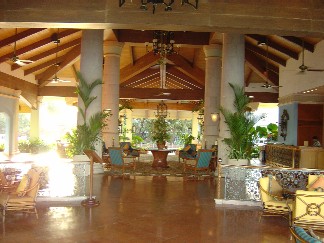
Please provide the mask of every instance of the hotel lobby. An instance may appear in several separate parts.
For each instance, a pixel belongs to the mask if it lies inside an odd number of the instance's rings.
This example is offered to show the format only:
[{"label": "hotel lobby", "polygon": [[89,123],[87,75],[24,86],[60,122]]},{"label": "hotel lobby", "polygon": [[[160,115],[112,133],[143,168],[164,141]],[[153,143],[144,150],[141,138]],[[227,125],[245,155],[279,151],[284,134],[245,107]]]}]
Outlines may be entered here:
[{"label": "hotel lobby", "polygon": [[[292,2],[258,1],[172,1],[168,2],[142,1],[43,1],[37,1],[0,3],[0,113],[5,114],[7,120],[1,170],[14,167],[21,172],[18,179],[32,168],[41,169],[43,173],[36,201],[37,215],[6,211],[0,239],[5,242],[131,242],[293,242],[289,227],[292,221],[287,219],[288,213],[284,212],[278,217],[261,217],[264,207],[258,184],[260,178],[273,176],[281,179],[283,189],[306,189],[309,175],[323,175],[324,163],[322,148],[314,149],[310,147],[312,138],[315,134],[323,145],[323,115],[324,31],[323,26],[324,4],[318,0]],[[82,108],[76,89],[79,71],[88,80],[102,79],[103,84],[94,90],[95,100],[88,110],[92,113],[109,110],[108,125],[102,132],[102,138],[108,148],[120,143],[120,115],[127,115],[128,129],[132,127],[131,120],[135,118],[155,118],[156,107],[162,101],[167,105],[170,119],[192,120],[192,134],[195,138],[202,131],[201,148],[211,149],[211,145],[218,145],[218,156],[214,156],[216,167],[209,176],[194,176],[163,173],[162,169],[152,174],[127,173],[123,175],[110,173],[110,167],[96,162],[94,176],[89,161],[65,160],[54,155],[25,157],[18,149],[18,115],[27,112],[31,117],[30,137],[42,138],[40,109],[43,97],[60,97],[69,105]],[[229,137],[227,125],[220,113],[220,107],[233,108],[233,95],[228,83],[234,83],[242,87],[251,100],[251,107],[265,103],[278,104],[278,144],[266,147],[267,161],[251,161],[249,166],[229,165],[224,139]],[[99,205],[81,205],[82,201],[90,197]],[[169,154],[169,162],[183,163],[177,155]],[[193,112],[204,100],[204,114]],[[96,154],[103,155],[101,143],[95,147]],[[149,165],[154,158],[139,156],[138,161],[143,162],[146,157]],[[120,110],[129,101],[133,109]],[[211,115],[216,113],[219,119],[214,122]],[[76,123],[80,124],[81,115],[77,114]]]}]

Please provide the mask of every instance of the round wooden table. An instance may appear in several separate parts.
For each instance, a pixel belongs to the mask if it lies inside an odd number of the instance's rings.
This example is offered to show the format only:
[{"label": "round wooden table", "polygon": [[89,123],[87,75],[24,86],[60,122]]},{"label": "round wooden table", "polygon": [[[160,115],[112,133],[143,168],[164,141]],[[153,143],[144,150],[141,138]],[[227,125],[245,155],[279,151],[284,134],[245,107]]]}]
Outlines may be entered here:
[{"label": "round wooden table", "polygon": [[153,156],[153,160],[152,167],[155,168],[159,169],[160,168],[167,168],[169,167],[167,163],[167,157],[169,152],[173,152],[175,150],[169,149],[165,149],[161,150],[155,149],[150,149],[150,150]]}]

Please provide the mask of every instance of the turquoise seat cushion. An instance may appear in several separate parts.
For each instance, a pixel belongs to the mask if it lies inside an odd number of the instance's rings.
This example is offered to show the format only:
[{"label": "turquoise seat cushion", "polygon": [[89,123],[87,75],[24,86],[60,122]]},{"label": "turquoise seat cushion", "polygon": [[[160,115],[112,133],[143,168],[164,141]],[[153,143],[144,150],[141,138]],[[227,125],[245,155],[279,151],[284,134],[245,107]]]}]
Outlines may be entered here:
[{"label": "turquoise seat cushion", "polygon": [[[302,239],[310,243],[321,243],[321,241],[309,235],[303,228],[296,226],[295,225],[294,229],[297,235]],[[299,239],[298,241],[297,239],[296,242],[300,243]]]}]

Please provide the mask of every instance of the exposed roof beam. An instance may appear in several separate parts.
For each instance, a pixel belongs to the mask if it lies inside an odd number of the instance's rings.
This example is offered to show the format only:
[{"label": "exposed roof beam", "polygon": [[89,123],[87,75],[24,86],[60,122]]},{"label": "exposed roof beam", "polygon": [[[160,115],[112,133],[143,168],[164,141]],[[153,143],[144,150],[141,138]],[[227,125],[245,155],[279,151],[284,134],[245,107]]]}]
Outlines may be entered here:
[{"label": "exposed roof beam", "polygon": [[[143,99],[151,99],[155,97],[157,99],[183,100],[199,100],[203,99],[204,95],[204,89],[199,90],[177,89],[169,89],[147,88],[125,88],[121,87],[120,90],[120,98],[127,98],[132,99],[130,98]],[[169,95],[158,95],[162,93],[160,92],[167,93],[172,93]]]},{"label": "exposed roof beam", "polygon": [[37,98],[38,86],[36,85],[21,79],[2,72],[0,72],[0,86],[3,86],[12,89],[16,90],[20,90],[22,91],[21,96],[24,97],[35,109],[37,106]]},{"label": "exposed roof beam", "polygon": [[[56,60],[56,57],[48,61],[42,63],[38,65],[25,70],[24,69],[24,74],[25,76],[47,67],[54,65],[57,63],[58,63],[62,62],[64,57],[62,56],[58,56]],[[37,75],[36,76],[37,78]]]},{"label": "exposed roof beam", "polygon": [[155,76],[158,75],[159,77],[159,69],[148,68],[142,72],[132,77],[121,84],[121,87],[128,87],[126,86],[135,87],[133,86],[137,83],[141,82],[141,80],[148,80],[151,76]]},{"label": "exposed roof beam", "polygon": [[[294,60],[298,60],[298,52],[293,51],[282,46],[277,43],[272,41],[268,38],[267,42],[268,46],[275,49],[280,52],[281,52],[290,57],[296,59]],[[265,36],[253,34],[246,35],[253,39],[257,41],[264,42],[265,40]]]},{"label": "exposed roof beam", "polygon": [[279,85],[279,75],[273,72],[269,67],[268,72],[268,76],[265,76],[265,71],[266,71],[263,65],[260,65],[260,62],[263,62],[259,60],[258,59],[252,52],[246,51],[245,57],[247,65],[255,72],[266,81],[270,81],[271,84],[277,86]]},{"label": "exposed roof beam", "polygon": [[245,47],[251,51],[256,53],[260,55],[266,57],[264,58],[269,58],[269,59],[282,65],[282,66],[286,66],[286,60],[275,55],[262,49],[252,45],[250,43],[246,42],[245,42]]},{"label": "exposed roof beam", "polygon": [[[185,81],[178,80],[178,82],[180,82],[195,89],[199,88],[202,89],[204,88],[204,85],[203,85],[195,80],[196,79],[193,79],[189,76],[182,72],[178,68],[174,66],[171,66],[167,68],[166,72],[179,78]],[[188,82],[185,82],[186,81]]]},{"label": "exposed roof beam", "polygon": [[50,82],[49,78],[51,77],[57,72],[63,68],[68,65],[80,55],[81,49],[81,45],[76,45],[78,46],[73,47],[70,51],[63,56],[63,61],[58,64],[60,65],[56,66],[51,66],[46,70],[38,75],[36,75],[36,79],[38,79],[39,87],[41,88],[48,84]]},{"label": "exposed roof beam", "polygon": [[[48,37],[33,43],[29,45],[16,50],[16,55],[21,55],[35,49],[48,44],[52,43],[52,41],[51,37]],[[75,33],[81,30],[69,29],[64,31],[63,31],[59,34],[59,38],[63,38],[64,37]],[[0,63],[4,62],[8,60],[8,58],[10,58],[15,54],[13,52],[0,56]]]},{"label": "exposed roof beam", "polygon": [[39,90],[38,95],[41,96],[50,96],[67,97],[77,97],[76,91],[76,87],[66,86],[46,86],[40,89]]},{"label": "exposed roof beam", "polygon": [[250,82],[250,79],[253,73],[253,70],[250,68],[248,71],[248,73],[245,80],[245,85],[246,87],[249,86]]},{"label": "exposed roof beam", "polygon": [[[176,31],[172,31],[174,32],[174,36],[175,44],[202,45],[208,45],[209,43],[210,33],[208,32],[194,32]],[[121,30],[118,30],[118,41],[121,42],[139,43],[143,43],[147,42],[152,43],[153,37],[153,32],[155,32],[151,30],[147,30],[143,31],[139,30],[119,29]]]},{"label": "exposed roof beam", "polygon": [[137,60],[135,64],[136,65],[133,65],[131,64],[125,67],[120,70],[120,84],[133,77],[155,64],[156,64],[160,57],[159,55],[155,55],[151,52],[145,55]]},{"label": "exposed roof beam", "polygon": [[[195,107],[197,105],[190,103],[167,103],[168,110],[183,110],[192,111]],[[131,103],[131,104],[134,109],[145,109],[156,110],[157,106],[160,103],[158,102],[135,102],[137,101]]]},{"label": "exposed roof beam", "polygon": [[175,65],[175,67],[186,75],[190,77],[200,84],[204,86],[205,82],[205,72],[197,67],[192,67],[190,63],[183,57],[180,55],[170,55],[169,57],[168,55],[168,60],[172,61]]},{"label": "exposed roof beam", "polygon": [[251,96],[255,96],[252,99],[253,102],[272,103],[278,103],[278,99],[279,95],[278,93],[266,92],[245,92],[246,95]]},{"label": "exposed roof beam", "polygon": [[0,43],[0,48],[1,48],[14,42],[25,38],[36,33],[40,32],[44,30],[44,28],[36,28],[34,29],[28,29],[24,31],[20,32],[15,35],[13,35],[7,38],[1,40]]},{"label": "exposed roof beam", "polygon": [[304,45],[305,50],[307,50],[311,52],[314,52],[315,48],[315,46],[307,42],[302,39],[292,36],[283,36],[281,37],[295,44],[300,46],[301,48]]},{"label": "exposed roof beam", "polygon": [[[79,44],[81,44],[81,38],[79,38],[72,41],[62,44],[59,45],[57,49],[56,45],[51,49],[35,55],[31,57],[28,58],[28,60],[35,61],[44,58],[57,52],[61,51]],[[12,71],[22,67],[16,64],[11,65],[11,69]],[[28,71],[27,73],[25,69],[25,75],[27,75]]]}]

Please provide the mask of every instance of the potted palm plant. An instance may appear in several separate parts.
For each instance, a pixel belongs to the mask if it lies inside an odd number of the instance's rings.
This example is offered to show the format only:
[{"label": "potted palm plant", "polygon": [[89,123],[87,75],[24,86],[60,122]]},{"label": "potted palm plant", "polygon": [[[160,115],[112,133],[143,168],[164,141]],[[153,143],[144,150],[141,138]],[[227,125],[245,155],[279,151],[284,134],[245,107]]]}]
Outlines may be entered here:
[{"label": "potted palm plant", "polygon": [[220,110],[223,115],[229,131],[231,136],[230,138],[225,138],[224,141],[228,147],[229,151],[228,157],[229,159],[228,164],[242,165],[247,164],[252,157],[253,150],[254,146],[255,132],[254,125],[263,117],[258,117],[253,114],[248,106],[249,102],[249,97],[245,95],[243,87],[229,83],[234,93],[234,106],[235,110],[233,112],[223,107],[220,108]]},{"label": "potted palm plant", "polygon": [[67,154],[70,158],[76,155],[82,155],[84,150],[87,149],[95,150],[96,143],[102,144],[101,133],[102,129],[106,126],[105,120],[110,114],[103,112],[98,112],[94,114],[88,119],[88,110],[90,105],[97,97],[91,95],[92,90],[98,85],[102,85],[102,80],[98,79],[89,84],[85,80],[80,72],[76,74],[78,75],[79,83],[77,86],[76,92],[80,97],[83,103],[83,108],[79,107],[79,111],[81,115],[83,120],[82,124],[77,126],[72,132],[66,134],[66,138],[69,143],[69,147],[67,149]]},{"label": "potted palm plant", "polygon": [[171,138],[169,130],[170,128],[168,127],[170,127],[168,122],[164,117],[160,116],[154,121],[153,125],[152,136],[152,140],[156,142],[157,144],[158,149],[164,149],[165,147],[166,141],[167,141]]}]

